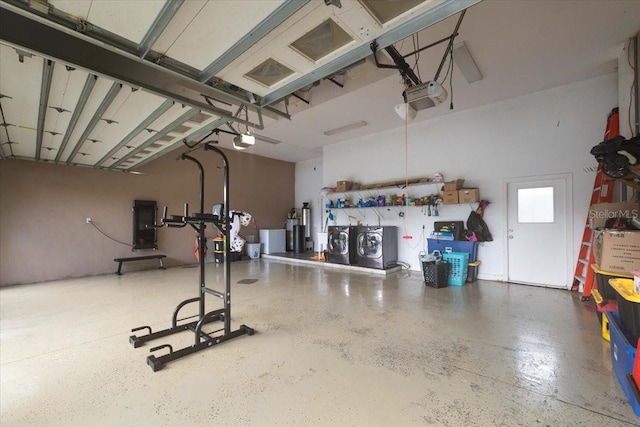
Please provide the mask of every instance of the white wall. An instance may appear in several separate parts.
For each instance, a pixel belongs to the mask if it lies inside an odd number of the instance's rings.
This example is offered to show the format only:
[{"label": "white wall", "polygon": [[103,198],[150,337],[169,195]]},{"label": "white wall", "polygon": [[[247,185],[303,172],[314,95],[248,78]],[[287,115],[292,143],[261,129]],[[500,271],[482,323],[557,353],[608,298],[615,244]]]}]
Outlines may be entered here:
[{"label": "white wall", "polygon": [[[633,64],[634,58],[633,59],[634,51],[633,41],[630,40],[625,43],[624,47],[621,51],[618,60],[618,87],[620,122],[620,134],[628,139],[635,136],[634,122],[635,112],[634,98],[632,96],[632,90],[634,82],[634,74],[639,74],[638,70],[634,71],[630,63]],[[631,121],[629,118],[631,115]]]},{"label": "white wall", "polygon": [[314,242],[314,250],[318,252],[319,248],[317,240],[317,232],[322,231],[322,216],[323,210],[321,200],[321,193],[323,177],[323,162],[321,158],[297,163],[295,167],[295,172],[296,176],[295,183],[295,208],[300,209],[305,201],[310,204],[311,210],[311,237]]},{"label": "white wall", "polygon": [[[494,237],[493,242],[483,244],[479,250],[480,267],[479,278],[505,280],[503,260],[506,245],[505,226],[502,222],[506,211],[503,188],[505,179],[510,178],[568,173],[573,175],[573,260],[577,257],[595,174],[584,169],[597,164],[588,151],[602,139],[608,113],[617,105],[617,76],[613,74],[601,77],[409,125],[407,130],[406,151],[404,126],[385,132],[325,147],[323,154],[323,186],[335,186],[336,181],[343,180],[371,183],[405,178],[405,154],[408,159],[406,167],[408,177],[431,176],[439,171],[447,179],[464,178],[466,187],[480,187],[480,198],[492,201],[485,214],[485,219]],[[432,230],[434,220],[466,220],[473,205],[443,206],[438,218],[425,216],[418,207],[408,208],[404,219],[399,216],[398,208],[384,209],[380,219],[370,210],[333,211],[339,224],[360,221],[367,224],[397,225],[400,235],[412,235],[412,240],[399,239],[399,259],[419,271],[417,260],[424,245],[423,225],[427,233]],[[300,188],[309,188],[310,192],[304,195],[296,184],[296,202],[318,196],[306,185]],[[296,180],[309,174],[306,164],[296,169]],[[426,186],[422,190],[428,195],[434,189]],[[419,187],[410,190],[420,192]]]}]

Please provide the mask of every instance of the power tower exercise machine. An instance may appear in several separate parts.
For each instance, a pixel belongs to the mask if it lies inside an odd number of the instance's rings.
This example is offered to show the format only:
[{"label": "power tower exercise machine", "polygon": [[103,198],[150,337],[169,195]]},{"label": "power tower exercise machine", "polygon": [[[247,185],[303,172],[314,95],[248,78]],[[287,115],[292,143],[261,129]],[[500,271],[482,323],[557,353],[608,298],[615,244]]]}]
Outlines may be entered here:
[{"label": "power tower exercise machine", "polygon": [[[149,325],[133,328],[131,332],[146,330],[148,334],[140,336],[132,335],[128,341],[136,348],[141,346],[146,342],[187,330],[193,331],[195,338],[194,344],[175,351],[169,343],[150,348],[151,353],[165,348],[169,352],[160,356],[153,355],[147,356],[147,362],[154,372],[163,368],[166,363],[221,343],[244,334],[253,335],[255,330],[243,324],[235,331],[231,331],[230,256],[229,177],[228,159],[219,148],[207,143],[203,145],[205,151],[213,151],[222,158],[224,166],[223,208],[219,214],[204,213],[204,170],[201,162],[185,153],[180,155],[178,160],[189,160],[199,167],[199,192],[200,204],[199,211],[190,215],[188,204],[184,205],[183,215],[167,215],[167,207],[165,206],[159,227],[181,228],[189,225],[196,230],[198,237],[199,271],[199,296],[181,302],[175,307],[170,328],[154,332]],[[226,291],[222,292],[206,287],[205,272],[206,245],[205,230],[208,223],[222,231],[225,237],[223,272]],[[223,300],[223,308],[210,311],[205,311],[205,297],[207,293]],[[199,314],[179,319],[180,309],[192,303],[199,303]],[[216,321],[223,322],[223,328],[210,332],[203,331],[203,325]],[[194,318],[198,319],[183,323],[179,323]]]}]

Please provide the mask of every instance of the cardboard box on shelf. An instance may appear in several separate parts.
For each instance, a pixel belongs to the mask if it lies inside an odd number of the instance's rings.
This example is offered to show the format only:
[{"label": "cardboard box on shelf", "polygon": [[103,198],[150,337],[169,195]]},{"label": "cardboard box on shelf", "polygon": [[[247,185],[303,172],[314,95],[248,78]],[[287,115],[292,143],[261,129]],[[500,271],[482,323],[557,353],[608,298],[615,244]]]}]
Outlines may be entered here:
[{"label": "cardboard box on shelf", "polygon": [[443,191],[446,191],[445,192],[458,190],[462,188],[464,181],[464,179],[457,179],[457,180],[445,182],[444,184]]},{"label": "cardboard box on shelf", "polygon": [[636,202],[615,202],[613,203],[602,203],[591,206],[588,216],[590,223],[590,228],[593,229],[604,227],[607,220],[611,218],[631,218],[635,216],[640,216],[640,203]]},{"label": "cardboard box on shelf", "polygon": [[341,192],[350,191],[352,187],[353,182],[349,181],[338,181],[336,186],[336,190],[337,192]]},{"label": "cardboard box on shelf", "polygon": [[640,270],[640,231],[622,231],[605,229],[597,238],[601,239],[599,260],[596,260],[600,269],[605,271],[629,275],[633,275],[632,271]]},{"label": "cardboard box on shelf", "polygon": [[479,188],[471,188],[469,189],[462,189],[458,190],[459,197],[459,203],[475,203],[479,202]]},{"label": "cardboard box on shelf", "polygon": [[458,204],[459,202],[458,195],[459,197],[457,189],[452,191],[444,191],[443,194],[442,198],[443,204],[447,205],[448,204]]}]

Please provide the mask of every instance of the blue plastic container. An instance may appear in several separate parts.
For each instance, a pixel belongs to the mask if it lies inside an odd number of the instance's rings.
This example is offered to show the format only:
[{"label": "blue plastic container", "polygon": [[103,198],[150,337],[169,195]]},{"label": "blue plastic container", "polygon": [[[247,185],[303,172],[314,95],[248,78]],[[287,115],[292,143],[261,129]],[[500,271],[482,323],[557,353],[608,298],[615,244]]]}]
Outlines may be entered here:
[{"label": "blue plastic container", "polygon": [[609,324],[610,340],[610,350],[612,363],[615,374],[626,396],[636,415],[640,416],[640,402],[636,396],[634,389],[636,387],[632,381],[631,376],[636,355],[636,348],[630,344],[620,320],[619,312],[605,312]]},{"label": "blue plastic container", "polygon": [[432,253],[435,249],[442,253],[449,252],[465,252],[469,254],[469,262],[473,262],[477,261],[477,242],[452,240],[445,240],[429,238],[428,237],[427,242],[428,253]]}]

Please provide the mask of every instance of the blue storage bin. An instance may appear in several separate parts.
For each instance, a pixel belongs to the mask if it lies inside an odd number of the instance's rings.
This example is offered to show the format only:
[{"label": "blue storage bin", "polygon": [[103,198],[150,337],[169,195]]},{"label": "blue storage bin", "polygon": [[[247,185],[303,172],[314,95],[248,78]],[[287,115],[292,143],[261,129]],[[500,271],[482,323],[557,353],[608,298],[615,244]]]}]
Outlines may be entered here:
[{"label": "blue storage bin", "polygon": [[631,345],[626,335],[623,327],[621,323],[619,313],[615,312],[604,312],[609,324],[610,342],[610,351],[613,368],[616,376],[626,396],[636,415],[640,416],[640,403],[634,391],[635,386],[632,382],[631,375],[633,368],[636,355],[636,350],[635,346]]},{"label": "blue storage bin", "polygon": [[435,249],[442,253],[449,252],[465,252],[469,254],[469,262],[473,262],[477,261],[477,242],[457,240],[445,240],[429,238],[427,240],[427,252],[432,253]]}]

